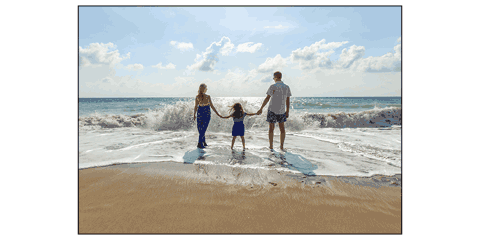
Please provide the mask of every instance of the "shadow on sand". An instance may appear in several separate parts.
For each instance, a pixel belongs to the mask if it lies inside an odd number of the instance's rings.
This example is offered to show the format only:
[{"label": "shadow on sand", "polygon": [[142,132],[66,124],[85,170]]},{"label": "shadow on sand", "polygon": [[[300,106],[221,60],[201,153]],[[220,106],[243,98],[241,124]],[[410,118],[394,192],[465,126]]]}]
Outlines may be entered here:
[{"label": "shadow on sand", "polygon": [[183,157],[184,161],[184,164],[192,164],[197,160],[204,160],[205,158],[204,156],[206,152],[204,150],[197,148],[197,149],[190,151],[186,152]]},{"label": "shadow on sand", "polygon": [[241,164],[246,164],[245,162],[246,158],[245,155],[245,151],[237,152],[239,151],[232,150],[232,156],[229,160],[229,164],[233,165],[238,164],[243,165]]},{"label": "shadow on sand", "polygon": [[[291,153],[289,152],[278,152],[274,150],[272,152],[273,159],[277,159],[277,161],[271,159],[268,159],[275,162],[276,163],[293,170],[296,170],[307,176],[313,176],[317,175],[312,171],[318,169],[318,166],[312,163],[300,155]],[[281,161],[279,163],[278,160],[279,160]]]}]

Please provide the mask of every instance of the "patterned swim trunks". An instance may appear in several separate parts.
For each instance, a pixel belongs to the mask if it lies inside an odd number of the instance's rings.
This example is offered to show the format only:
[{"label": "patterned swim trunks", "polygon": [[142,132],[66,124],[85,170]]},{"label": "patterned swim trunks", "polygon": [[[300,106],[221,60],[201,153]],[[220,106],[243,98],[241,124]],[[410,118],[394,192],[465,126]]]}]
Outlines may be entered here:
[{"label": "patterned swim trunks", "polygon": [[276,114],[273,112],[269,110],[267,114],[267,119],[266,121],[270,123],[277,123],[286,122],[287,118],[285,113],[283,114]]}]

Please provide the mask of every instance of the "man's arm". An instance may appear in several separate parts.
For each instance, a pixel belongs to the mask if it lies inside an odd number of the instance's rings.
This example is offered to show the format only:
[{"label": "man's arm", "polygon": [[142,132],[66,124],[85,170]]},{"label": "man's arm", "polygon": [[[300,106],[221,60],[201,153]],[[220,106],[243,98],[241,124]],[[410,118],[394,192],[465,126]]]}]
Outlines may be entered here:
[{"label": "man's arm", "polygon": [[257,114],[261,114],[262,112],[263,107],[267,104],[271,96],[269,95],[268,94],[266,98],[265,98],[261,107],[257,112]]},{"label": "man's arm", "polygon": [[287,97],[286,100],[286,116],[288,119],[289,113],[290,101],[290,97]]}]

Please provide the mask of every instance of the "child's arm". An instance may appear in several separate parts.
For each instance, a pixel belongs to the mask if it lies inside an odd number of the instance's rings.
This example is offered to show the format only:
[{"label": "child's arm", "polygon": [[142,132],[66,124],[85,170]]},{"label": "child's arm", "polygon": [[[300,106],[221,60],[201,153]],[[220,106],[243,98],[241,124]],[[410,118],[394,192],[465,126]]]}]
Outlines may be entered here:
[{"label": "child's arm", "polygon": [[231,117],[231,115],[225,117],[223,116],[218,115],[222,118],[226,118],[227,119]]},{"label": "child's arm", "polygon": [[251,116],[258,115],[257,113],[246,113],[247,116]]}]

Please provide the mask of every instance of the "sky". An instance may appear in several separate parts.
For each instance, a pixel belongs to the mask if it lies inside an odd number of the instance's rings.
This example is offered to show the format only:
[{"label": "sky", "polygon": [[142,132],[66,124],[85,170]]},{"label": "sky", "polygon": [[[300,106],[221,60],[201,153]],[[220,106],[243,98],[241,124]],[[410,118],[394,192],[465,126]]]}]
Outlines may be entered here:
[{"label": "sky", "polygon": [[214,97],[265,97],[269,86],[274,83],[273,72],[280,71],[283,75],[283,81],[290,86],[292,97],[326,97],[401,96],[401,7],[79,7],[79,97],[195,97],[201,82],[208,85],[208,93]]}]

